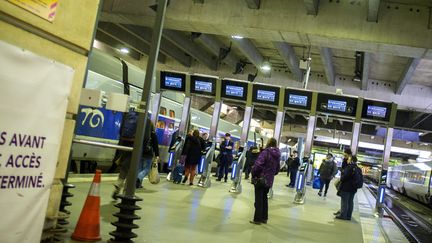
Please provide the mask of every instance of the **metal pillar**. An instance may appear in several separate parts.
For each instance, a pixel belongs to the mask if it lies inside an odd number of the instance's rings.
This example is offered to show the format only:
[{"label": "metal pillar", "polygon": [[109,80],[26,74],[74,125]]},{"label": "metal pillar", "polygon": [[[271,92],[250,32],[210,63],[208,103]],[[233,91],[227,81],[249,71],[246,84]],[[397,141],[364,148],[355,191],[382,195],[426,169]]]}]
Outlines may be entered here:
[{"label": "metal pillar", "polygon": [[183,137],[184,138],[188,131],[187,131],[189,123],[191,102],[191,97],[185,97],[184,103],[183,106],[181,120],[179,126],[179,135]]},{"label": "metal pillar", "polygon": [[240,141],[240,146],[242,146],[245,148],[242,153],[237,162],[233,163],[232,168],[232,172],[231,177],[233,182],[231,187],[230,192],[235,193],[241,193],[242,191],[241,179],[242,177],[242,171],[244,164],[245,160],[246,148],[250,127],[250,125],[253,113],[253,107],[251,106],[246,106],[244,116],[242,131]]},{"label": "metal pillar", "polygon": [[316,123],[317,117],[315,116],[310,116],[308,122],[307,132],[306,135],[304,147],[304,157],[310,157],[313,144],[314,134]]},{"label": "metal pillar", "polygon": [[199,186],[207,188],[211,186],[211,163],[213,160],[214,151],[216,146],[216,142],[217,136],[218,126],[220,118],[219,117],[221,110],[221,109],[223,102],[221,101],[217,101],[214,103],[214,107],[213,114],[210,126],[209,137],[213,144],[209,155],[210,158],[204,161],[204,170],[202,174],[198,183],[198,187]]},{"label": "metal pillar", "polygon": [[161,102],[162,95],[159,91],[158,93],[155,93],[153,97],[153,101],[152,112],[151,121],[155,126],[158,120],[158,116]]},{"label": "metal pillar", "polygon": [[304,152],[304,139],[305,138],[302,137],[298,138],[297,146],[297,150],[298,156],[299,158],[303,158]]},{"label": "metal pillar", "polygon": [[136,238],[138,236],[131,230],[140,227],[132,222],[134,220],[141,218],[134,213],[141,208],[139,206],[135,205],[137,201],[141,201],[142,199],[135,196],[135,190],[138,165],[142,157],[142,149],[146,126],[148,125],[147,120],[149,116],[148,108],[150,101],[151,84],[155,73],[161,38],[163,28],[166,9],[168,0],[159,0],[158,2],[155,23],[153,29],[151,46],[149,55],[143,87],[143,91],[139,110],[143,112],[139,114],[133,152],[126,183],[125,194],[119,196],[121,203],[114,205],[120,209],[120,212],[113,215],[118,218],[117,222],[112,223],[117,229],[109,234],[115,238],[110,240],[112,242],[129,242],[132,238]]},{"label": "metal pillar", "polygon": [[353,126],[351,142],[351,146],[350,147],[353,154],[356,155],[358,150],[359,139],[360,135],[361,123],[359,122],[354,122]]},{"label": "metal pillar", "polygon": [[276,115],[275,128],[274,137],[278,142],[279,144],[281,136],[283,129],[285,113],[285,111],[278,111]]},{"label": "metal pillar", "polygon": [[381,217],[383,216],[383,205],[385,197],[386,184],[388,165],[390,158],[392,143],[393,138],[394,128],[390,127],[388,127],[386,133],[384,148],[383,155],[383,162],[381,170],[381,175],[379,181],[377,197],[375,211],[378,216]]}]

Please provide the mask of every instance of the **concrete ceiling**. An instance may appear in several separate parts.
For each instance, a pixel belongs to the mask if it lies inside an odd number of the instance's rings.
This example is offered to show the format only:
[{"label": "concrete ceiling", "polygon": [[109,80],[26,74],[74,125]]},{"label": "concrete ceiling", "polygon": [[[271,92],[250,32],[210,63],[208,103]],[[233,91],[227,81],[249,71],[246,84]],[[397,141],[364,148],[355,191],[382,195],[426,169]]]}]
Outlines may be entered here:
[{"label": "concrete ceiling", "polygon": [[[421,111],[432,111],[432,33],[429,9],[432,5],[430,1],[414,0],[382,1],[373,9],[368,9],[367,0],[335,1],[319,1],[316,12],[311,15],[309,9],[316,1],[289,0],[256,1],[208,0],[199,1],[185,0],[171,0],[166,14],[164,35],[162,41],[175,46],[175,55],[165,50],[159,64],[159,68],[167,67],[174,70],[205,73],[231,78],[246,79],[248,74],[254,74],[259,69],[260,61],[267,60],[272,63],[273,69],[270,76],[257,75],[258,81],[291,87],[301,87],[300,78],[292,73],[293,66],[288,65],[287,56],[283,57],[275,46],[275,42],[284,43],[292,49],[290,61],[297,60],[307,57],[309,48],[312,60],[312,73],[308,88],[326,92],[334,92],[336,88],[342,88],[344,93],[370,98],[390,101],[398,103],[399,107]],[[109,21],[124,29],[142,26],[147,28],[153,25],[155,13],[150,7],[156,0],[105,0],[100,20],[105,27]],[[356,51],[366,52],[368,58],[363,62],[364,77],[362,83],[352,81],[356,67]],[[247,38],[249,49],[253,47],[258,52],[251,56],[234,43],[231,35],[240,35]],[[229,60],[217,59],[218,46],[226,50],[230,49]],[[243,71],[233,75],[236,65],[232,64],[241,60],[247,63]],[[205,33],[205,39],[191,35],[192,32]],[[114,36],[107,28],[102,28],[100,32]],[[143,56],[147,49],[135,47]],[[192,63],[184,60],[184,58],[193,58]],[[326,57],[322,56],[325,49]]]}]

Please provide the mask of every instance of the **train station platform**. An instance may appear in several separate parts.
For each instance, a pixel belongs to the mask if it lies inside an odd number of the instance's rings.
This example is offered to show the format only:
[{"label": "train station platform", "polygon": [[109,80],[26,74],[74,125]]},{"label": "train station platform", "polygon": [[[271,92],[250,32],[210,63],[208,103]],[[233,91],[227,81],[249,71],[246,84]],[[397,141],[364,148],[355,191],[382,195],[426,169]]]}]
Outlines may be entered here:
[{"label": "train station platform", "polygon": [[[137,190],[137,196],[144,199],[139,205],[143,208],[137,213],[143,218],[135,222],[141,227],[133,231],[139,235],[135,242],[194,242],[205,243],[252,242],[256,243],[279,242],[348,242],[352,243],[361,242],[408,242],[403,235],[389,218],[374,218],[373,211],[374,202],[371,194],[365,189],[359,190],[355,199],[356,203],[352,221],[343,221],[334,219],[333,213],[338,210],[340,203],[339,197],[335,195],[335,189],[331,186],[327,198],[319,197],[316,190],[308,188],[306,202],[302,205],[293,204],[295,190],[285,187],[289,179],[284,175],[279,175],[276,179],[274,189],[274,198],[269,200],[269,220],[267,225],[253,225],[249,223],[253,216],[254,208],[253,203],[253,186],[248,182],[243,182],[243,193],[236,195],[228,192],[230,184],[212,181],[212,187],[207,189],[200,188],[196,186],[178,185],[163,180],[157,185],[152,185],[145,180],[144,189]],[[100,191],[101,197],[101,230],[102,242],[106,242],[110,238],[109,233],[115,229],[110,223],[116,220],[111,214],[118,211],[110,197],[113,188],[112,183],[116,180],[116,175],[103,175]],[[77,187],[71,190],[75,197],[69,198],[73,205],[68,208],[71,212],[69,231],[65,236],[67,242],[75,242],[69,238],[75,226],[92,180],[92,176],[77,175],[70,177],[69,182]]]}]

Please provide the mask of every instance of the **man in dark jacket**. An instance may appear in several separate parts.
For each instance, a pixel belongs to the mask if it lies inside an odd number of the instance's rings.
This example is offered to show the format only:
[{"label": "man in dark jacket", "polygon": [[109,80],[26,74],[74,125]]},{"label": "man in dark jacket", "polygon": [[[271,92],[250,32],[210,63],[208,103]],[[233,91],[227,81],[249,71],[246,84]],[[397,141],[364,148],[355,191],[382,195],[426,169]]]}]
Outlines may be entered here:
[{"label": "man in dark jacket", "polygon": [[322,191],[325,184],[325,186],[324,196],[325,198],[328,191],[329,185],[331,181],[337,173],[338,170],[336,165],[333,159],[333,155],[330,153],[328,153],[326,158],[322,163],[320,167],[318,172],[320,177],[320,189],[318,193],[319,196],[322,196]]},{"label": "man in dark jacket", "polygon": [[[159,151],[158,140],[155,129],[151,121],[148,125],[150,130],[146,131],[147,132],[145,133],[150,133],[149,139],[144,140],[144,144],[143,155],[138,174],[136,183],[136,187],[138,188],[142,188],[142,182],[143,180],[149,173],[150,172],[153,159],[153,156],[157,156],[156,157],[157,162],[159,159]],[[146,138],[148,135],[146,134]]]},{"label": "man in dark jacket", "polygon": [[339,193],[341,197],[341,206],[340,213],[336,217],[336,219],[347,220],[351,220],[354,204],[354,197],[357,190],[354,181],[354,174],[356,170],[357,164],[356,165],[357,160],[356,156],[352,156],[352,158],[347,160],[347,165],[342,171],[340,180],[341,182]]},{"label": "man in dark jacket", "polygon": [[295,187],[295,182],[298,169],[300,165],[300,158],[299,160],[297,151],[293,151],[293,157],[292,161],[290,165],[289,171],[290,177],[290,183],[287,185],[285,186],[293,188]]},{"label": "man in dark jacket", "polygon": [[221,142],[220,147],[221,158],[220,159],[220,165],[219,169],[218,178],[216,181],[221,181],[222,177],[224,177],[224,181],[227,182],[229,168],[233,161],[233,150],[234,144],[231,140],[231,136],[228,132],[227,134],[226,132],[224,141]]},{"label": "man in dark jacket", "polygon": [[259,149],[255,146],[251,146],[249,150],[246,153],[246,161],[244,170],[245,172],[245,178],[246,180],[249,179],[249,176],[252,168],[254,164],[260,153]]}]

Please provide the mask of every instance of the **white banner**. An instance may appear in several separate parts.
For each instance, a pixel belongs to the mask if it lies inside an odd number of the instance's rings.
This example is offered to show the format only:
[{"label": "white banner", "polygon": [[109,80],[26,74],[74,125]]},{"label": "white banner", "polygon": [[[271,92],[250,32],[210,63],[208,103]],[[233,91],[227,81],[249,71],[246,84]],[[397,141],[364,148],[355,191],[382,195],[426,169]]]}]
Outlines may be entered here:
[{"label": "white banner", "polygon": [[40,242],[50,190],[55,172],[64,124],[67,105],[74,70],[67,66],[42,57],[28,51],[0,41],[0,242],[4,243],[31,242]]}]

